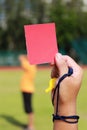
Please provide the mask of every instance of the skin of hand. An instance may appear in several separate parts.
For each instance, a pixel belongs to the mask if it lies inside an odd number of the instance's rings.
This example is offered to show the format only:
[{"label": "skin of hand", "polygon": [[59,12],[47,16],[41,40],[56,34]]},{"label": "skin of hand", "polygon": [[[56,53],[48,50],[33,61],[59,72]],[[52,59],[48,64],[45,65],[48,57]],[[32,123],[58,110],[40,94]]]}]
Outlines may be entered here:
[{"label": "skin of hand", "polygon": [[[51,76],[51,78],[56,77],[59,79],[62,76],[67,73],[68,73],[68,67],[71,67],[73,70],[73,74],[71,76],[67,77],[60,83],[59,98],[58,110],[59,110],[57,114],[65,116],[76,115],[76,101],[79,90],[81,86],[83,74],[83,70],[82,69],[71,57],[64,55],[64,56],[59,53],[58,52],[55,56],[55,64],[52,69]],[[54,121],[54,130],[64,130],[62,129],[67,130],[67,129],[70,130],[77,130],[77,125],[74,125],[74,127],[71,127],[70,124],[66,123],[62,121]],[[56,111],[56,99],[57,95],[56,93],[54,100],[54,115]],[[52,96],[54,91],[55,90],[52,90]]]},{"label": "skin of hand", "polygon": [[[73,70],[73,74],[71,76],[67,77],[60,83],[59,96],[58,112],[57,114],[61,116],[70,116],[75,115],[77,114],[76,109],[76,101],[79,90],[80,89],[83,75],[83,71],[82,69],[71,57],[67,56],[64,55],[64,56],[59,53],[58,52],[55,56],[55,64],[52,69],[51,76],[51,78],[55,77],[59,79],[62,76],[67,73],[68,73],[68,69],[70,66]],[[53,126],[53,130],[78,130],[78,126],[77,122],[76,124],[70,124],[60,120],[55,120]],[[57,99],[57,93],[55,94],[54,103],[54,115],[56,112],[56,106],[57,102],[56,97]],[[50,95],[53,95],[54,90],[52,90],[52,94]]]}]

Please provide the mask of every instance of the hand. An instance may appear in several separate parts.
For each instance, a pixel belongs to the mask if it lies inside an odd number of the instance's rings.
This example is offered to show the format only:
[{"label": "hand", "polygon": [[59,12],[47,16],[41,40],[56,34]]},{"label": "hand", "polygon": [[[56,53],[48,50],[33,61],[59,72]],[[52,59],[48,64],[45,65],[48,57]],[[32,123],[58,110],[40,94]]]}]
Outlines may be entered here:
[{"label": "hand", "polygon": [[[65,115],[76,114],[76,100],[79,90],[80,89],[82,80],[83,74],[82,68],[71,58],[68,56],[64,56],[59,53],[57,53],[55,57],[55,65],[52,70],[51,75],[51,77],[58,77],[58,79],[65,74],[68,73],[68,67],[71,67],[73,69],[73,73],[70,77],[66,77],[60,84],[59,99],[59,113],[57,114]],[[55,111],[56,107],[56,96],[57,96],[56,94],[54,101],[54,114],[56,110]],[[53,89],[52,94],[54,91]]]}]

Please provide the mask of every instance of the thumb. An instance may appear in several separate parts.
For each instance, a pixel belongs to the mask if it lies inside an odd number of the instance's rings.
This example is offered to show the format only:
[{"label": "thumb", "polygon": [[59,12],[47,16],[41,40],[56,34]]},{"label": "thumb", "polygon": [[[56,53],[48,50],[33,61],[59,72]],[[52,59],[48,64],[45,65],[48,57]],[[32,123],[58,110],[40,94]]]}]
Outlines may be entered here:
[{"label": "thumb", "polygon": [[55,63],[59,71],[59,76],[61,76],[68,72],[68,67],[66,62],[63,57],[60,53],[57,53],[55,57]]}]

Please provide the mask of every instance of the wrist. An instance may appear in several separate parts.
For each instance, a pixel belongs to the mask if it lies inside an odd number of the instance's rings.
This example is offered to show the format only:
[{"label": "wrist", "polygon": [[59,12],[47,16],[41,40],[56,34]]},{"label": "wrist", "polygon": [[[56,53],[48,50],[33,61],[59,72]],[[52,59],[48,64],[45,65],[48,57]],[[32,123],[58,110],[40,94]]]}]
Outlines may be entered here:
[{"label": "wrist", "polygon": [[[74,103],[62,104],[60,105],[59,103],[58,109],[58,113],[57,114],[60,115],[67,116],[72,115],[76,115],[76,102],[72,102]],[[54,107],[54,114],[56,114],[56,110],[56,107]]]}]

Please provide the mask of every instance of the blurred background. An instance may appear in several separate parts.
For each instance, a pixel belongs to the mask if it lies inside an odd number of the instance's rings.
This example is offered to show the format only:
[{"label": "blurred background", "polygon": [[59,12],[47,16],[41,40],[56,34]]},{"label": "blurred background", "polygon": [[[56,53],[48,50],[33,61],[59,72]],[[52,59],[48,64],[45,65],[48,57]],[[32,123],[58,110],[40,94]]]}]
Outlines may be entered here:
[{"label": "blurred background", "polygon": [[[22,73],[23,73],[21,69],[19,68],[20,64],[18,60],[18,56],[21,54],[26,54],[26,48],[24,30],[24,25],[31,24],[37,24],[55,22],[56,26],[56,34],[59,52],[70,55],[71,57],[75,59],[75,61],[81,65],[87,65],[87,0],[0,0],[0,130],[22,130],[22,129],[27,123],[27,118],[22,107],[22,101],[20,92],[19,88],[20,80]],[[45,90],[48,86],[50,75],[51,67],[47,68],[46,66],[42,67],[43,68],[37,67],[37,74],[35,82],[36,91],[34,97],[35,119],[35,124],[36,130],[52,130],[52,117],[53,109],[52,105],[50,101],[50,92],[49,94],[45,94]],[[77,105],[78,109],[78,113],[81,117],[79,123],[79,130],[86,130],[87,128],[87,102],[86,104],[87,96],[87,66],[85,70],[84,68],[84,75],[81,90],[78,97],[78,103]],[[1,68],[3,67],[4,69]]]},{"label": "blurred background", "polygon": [[19,63],[17,59],[17,58],[20,53],[26,53],[25,39],[24,34],[24,25],[29,24],[47,23],[51,22],[55,22],[56,26],[56,31],[58,44],[59,50],[62,54],[67,54],[74,58],[78,63],[83,64],[87,64],[87,53],[86,55],[87,49],[87,0],[0,0],[0,65],[3,66],[7,66],[5,65],[12,66],[17,66]]}]

